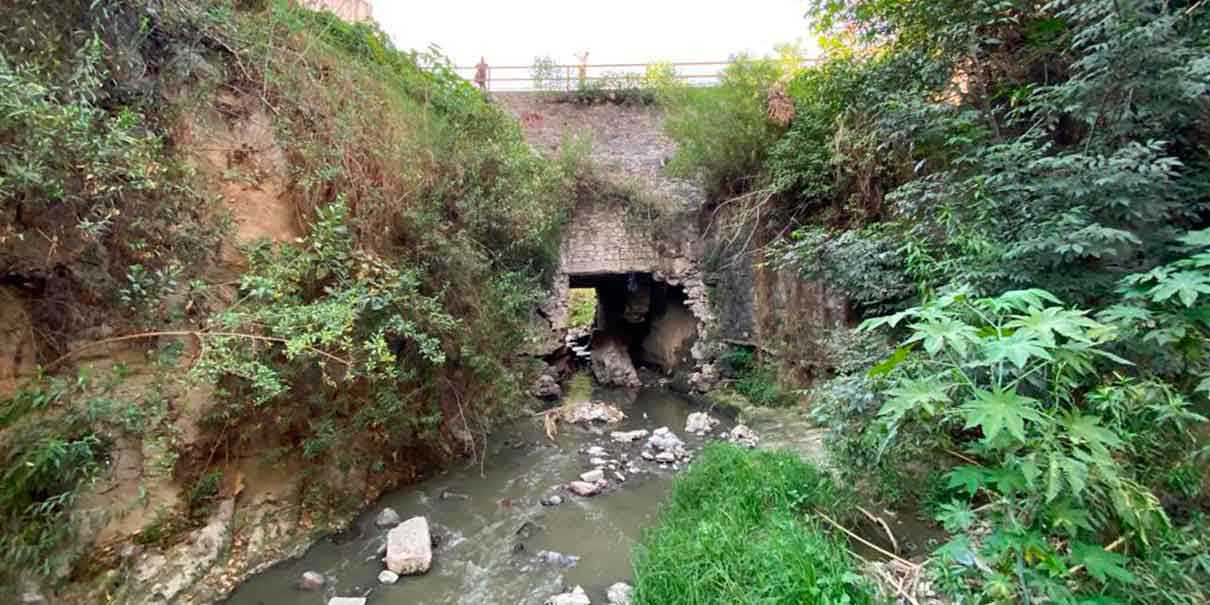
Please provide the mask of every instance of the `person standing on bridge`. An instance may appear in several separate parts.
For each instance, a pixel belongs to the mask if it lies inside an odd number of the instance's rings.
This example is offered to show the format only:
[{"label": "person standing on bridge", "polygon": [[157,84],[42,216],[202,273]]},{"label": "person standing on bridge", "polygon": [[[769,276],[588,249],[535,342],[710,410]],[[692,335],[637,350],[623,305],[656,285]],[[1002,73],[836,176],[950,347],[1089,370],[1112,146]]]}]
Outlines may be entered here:
[{"label": "person standing on bridge", "polygon": [[480,89],[486,92],[488,87],[488,79],[489,67],[485,60],[485,57],[481,56],[481,60],[476,66],[474,81]]},{"label": "person standing on bridge", "polygon": [[578,86],[583,89],[586,86],[587,78],[587,61],[589,54],[586,50],[582,52],[574,55],[579,60],[578,73]]}]

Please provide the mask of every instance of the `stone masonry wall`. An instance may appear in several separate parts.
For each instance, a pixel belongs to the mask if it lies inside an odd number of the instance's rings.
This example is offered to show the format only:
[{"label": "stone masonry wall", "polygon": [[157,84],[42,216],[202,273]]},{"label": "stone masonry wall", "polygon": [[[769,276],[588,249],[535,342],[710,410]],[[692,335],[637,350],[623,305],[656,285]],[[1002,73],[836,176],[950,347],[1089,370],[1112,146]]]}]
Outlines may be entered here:
[{"label": "stone masonry wall", "polygon": [[755,345],[785,358],[803,360],[797,379],[811,379],[826,333],[848,322],[847,302],[819,283],[804,279],[792,271],[763,267],[755,251],[764,243],[757,238],[745,254],[724,256],[725,264],[705,269],[701,259],[719,254],[725,229],[703,227],[703,216],[724,222],[732,219],[707,207],[704,192],[693,182],[670,177],[661,169],[675,151],[675,144],[661,133],[662,109],[651,106],[582,105],[543,102],[542,96],[530,93],[497,93],[492,97],[519,118],[528,139],[541,153],[558,154],[566,132],[592,137],[590,157],[612,182],[632,184],[673,216],[652,225],[618,207],[583,199],[572,212],[561,248],[561,268],[553,283],[553,298],[539,310],[534,323],[535,342],[528,352],[540,356],[561,347],[566,328],[568,278],[575,275],[651,273],[655,280],[684,288],[687,298],[684,304],[699,324],[692,355],[699,369],[695,387],[708,389],[715,377],[712,362],[728,341]]}]

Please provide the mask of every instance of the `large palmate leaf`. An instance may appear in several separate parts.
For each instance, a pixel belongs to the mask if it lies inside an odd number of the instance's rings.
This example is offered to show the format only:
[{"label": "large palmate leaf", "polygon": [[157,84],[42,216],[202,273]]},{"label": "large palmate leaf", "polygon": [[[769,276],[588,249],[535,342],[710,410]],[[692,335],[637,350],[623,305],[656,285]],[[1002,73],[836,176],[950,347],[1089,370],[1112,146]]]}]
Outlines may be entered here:
[{"label": "large palmate leaf", "polygon": [[986,360],[992,364],[1007,360],[1019,369],[1024,367],[1031,358],[1040,358],[1048,361],[1052,359],[1051,353],[1047,350],[1045,342],[1038,338],[1025,332],[1017,332],[1008,337],[989,340],[984,345],[983,349]]},{"label": "large palmate leaf", "polygon": [[1111,578],[1124,582],[1134,582],[1135,576],[1123,566],[1128,562],[1125,556],[1106,550],[1100,546],[1081,543],[1073,543],[1071,547],[1073,560],[1080,564],[1084,565],[1087,572],[1099,581],[1105,583]]},{"label": "large palmate leaf", "polygon": [[1184,306],[1191,308],[1201,294],[1210,294],[1210,276],[1203,272],[1181,271],[1172,274],[1163,279],[1148,292],[1154,301],[1162,302],[1176,295]]},{"label": "large palmate leaf", "polygon": [[972,326],[960,321],[946,317],[924,322],[918,322],[912,325],[913,333],[912,337],[908,339],[907,343],[922,342],[926,351],[934,356],[947,346],[954,349],[959,355],[964,355],[971,345],[978,341],[978,331]]},{"label": "large palmate leaf", "polygon": [[934,414],[936,409],[934,404],[948,403],[950,400],[948,392],[951,387],[934,378],[929,378],[902,382],[887,392],[890,398],[883,406],[880,411],[880,415],[890,417],[894,421],[898,421],[906,414],[918,408],[922,408],[927,414]]},{"label": "large palmate leaf", "polygon": [[1191,247],[1210,247],[1210,229],[1204,229],[1202,230],[1189,232],[1178,238],[1184,245]]},{"label": "large palmate leaf", "polygon": [[1049,292],[1039,289],[1026,289],[1005,292],[997,297],[978,301],[979,305],[997,312],[1010,309],[1018,311],[1033,310],[1039,310],[1043,308],[1045,302],[1061,305],[1062,301]]},{"label": "large palmate leaf", "polygon": [[1112,431],[1102,426],[1099,416],[1086,415],[1074,410],[1060,421],[1067,430],[1067,437],[1073,444],[1086,447],[1098,454],[1107,455],[1110,449],[1117,450],[1123,446],[1123,441]]},{"label": "large palmate leaf", "polygon": [[1029,314],[1007,323],[1006,326],[1039,340],[1046,346],[1055,346],[1055,334],[1079,341],[1089,341],[1088,331],[1102,327],[1099,323],[1087,317],[1085,311],[1065,309],[1058,307],[1032,310]]},{"label": "large palmate leaf", "polygon": [[1025,441],[1025,421],[1039,422],[1044,419],[1041,413],[1033,407],[1037,402],[1014,391],[975,389],[974,400],[968,402],[959,408],[965,419],[967,428],[981,428],[987,443],[992,441],[1005,429],[1010,435],[1019,441]]}]

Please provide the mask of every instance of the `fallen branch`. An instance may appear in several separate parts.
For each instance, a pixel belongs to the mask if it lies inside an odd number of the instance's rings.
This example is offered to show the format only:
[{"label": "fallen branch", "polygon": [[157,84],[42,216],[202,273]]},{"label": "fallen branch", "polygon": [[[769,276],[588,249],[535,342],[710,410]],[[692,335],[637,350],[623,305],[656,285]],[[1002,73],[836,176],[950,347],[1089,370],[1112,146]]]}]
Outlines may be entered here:
[{"label": "fallen branch", "polygon": [[857,506],[856,508],[873,522],[881,526],[889,540],[895,553],[900,552],[900,547],[890,527],[885,520],[872,514],[861,506]]},{"label": "fallen branch", "polygon": [[815,509],[816,514],[832,525],[846,534],[855,540],[889,558],[912,568],[916,568],[920,566],[915,564],[868,541],[848,529],[831,518],[820,510]]}]

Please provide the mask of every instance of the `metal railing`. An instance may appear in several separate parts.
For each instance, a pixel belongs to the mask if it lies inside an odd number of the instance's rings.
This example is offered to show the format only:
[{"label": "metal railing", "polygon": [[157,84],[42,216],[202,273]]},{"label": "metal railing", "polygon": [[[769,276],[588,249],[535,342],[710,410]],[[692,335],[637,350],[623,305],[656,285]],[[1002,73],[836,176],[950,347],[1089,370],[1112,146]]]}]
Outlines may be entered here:
[{"label": "metal railing", "polygon": [[[488,65],[486,88],[496,92],[512,91],[559,90],[572,91],[590,82],[616,81],[621,79],[643,77],[650,65],[643,63],[576,64],[515,65]],[[655,63],[661,69],[671,68],[674,72],[669,76],[695,85],[707,86],[718,82],[723,68],[730,63],[726,61]],[[455,70],[469,81],[474,82],[478,66],[457,66]]]}]

